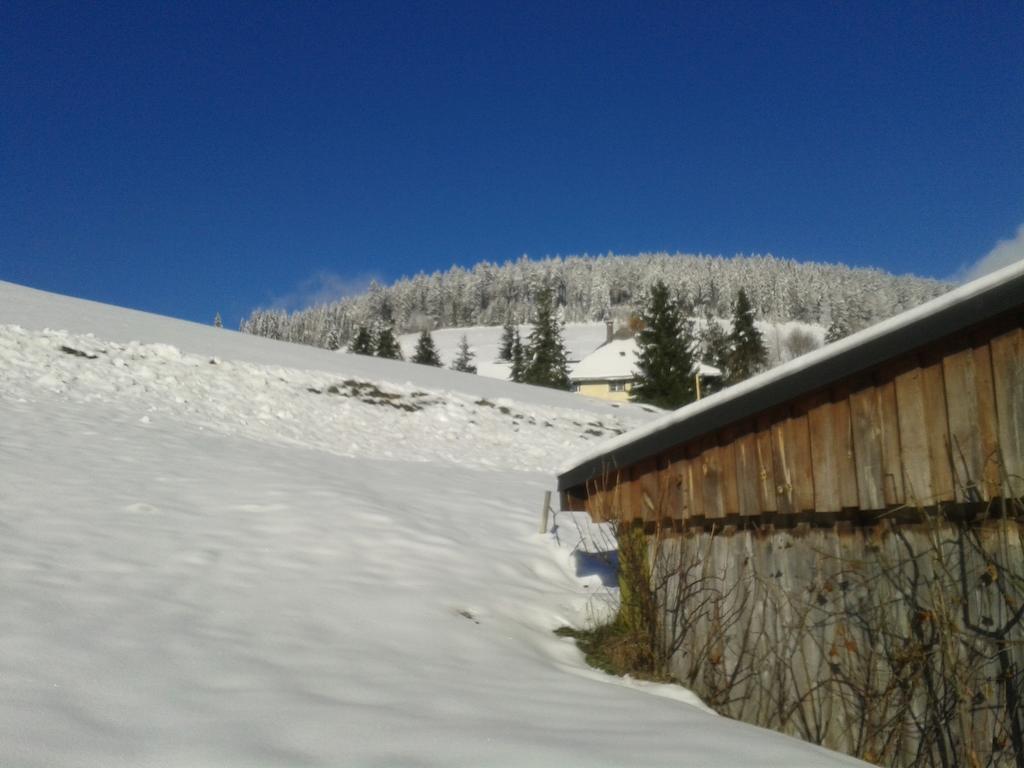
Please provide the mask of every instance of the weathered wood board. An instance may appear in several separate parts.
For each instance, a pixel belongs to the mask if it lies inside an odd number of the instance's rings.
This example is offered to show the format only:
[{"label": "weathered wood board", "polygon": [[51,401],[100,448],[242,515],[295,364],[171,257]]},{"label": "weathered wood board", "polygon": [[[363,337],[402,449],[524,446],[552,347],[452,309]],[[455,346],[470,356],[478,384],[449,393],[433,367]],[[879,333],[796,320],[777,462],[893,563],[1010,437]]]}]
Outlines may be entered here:
[{"label": "weathered wood board", "polygon": [[1004,493],[1010,497],[1024,497],[1024,330],[1018,328],[992,339],[990,346],[998,425],[998,439],[1003,467]]}]

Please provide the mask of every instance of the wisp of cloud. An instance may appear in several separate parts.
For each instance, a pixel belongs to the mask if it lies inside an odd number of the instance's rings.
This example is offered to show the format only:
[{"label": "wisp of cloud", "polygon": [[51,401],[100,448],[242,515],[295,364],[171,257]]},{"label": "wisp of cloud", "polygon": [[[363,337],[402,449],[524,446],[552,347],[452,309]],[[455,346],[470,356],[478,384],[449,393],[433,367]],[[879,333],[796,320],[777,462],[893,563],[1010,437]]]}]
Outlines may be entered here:
[{"label": "wisp of cloud", "polygon": [[347,277],[326,271],[320,271],[302,280],[293,290],[272,299],[270,308],[289,312],[318,305],[332,303],[345,298],[365,293],[374,279],[374,275],[363,275]]},{"label": "wisp of cloud", "polygon": [[1006,240],[1000,240],[992,250],[975,263],[963,269],[960,276],[961,281],[965,282],[973,280],[1016,262],[1024,259],[1024,223],[1018,229],[1014,238]]}]

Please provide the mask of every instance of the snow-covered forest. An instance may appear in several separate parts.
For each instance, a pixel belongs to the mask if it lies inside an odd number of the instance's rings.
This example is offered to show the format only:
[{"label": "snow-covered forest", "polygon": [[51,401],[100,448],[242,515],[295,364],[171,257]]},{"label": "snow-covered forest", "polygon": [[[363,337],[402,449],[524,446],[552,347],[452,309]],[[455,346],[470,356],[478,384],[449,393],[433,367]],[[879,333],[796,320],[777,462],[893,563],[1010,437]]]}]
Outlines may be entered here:
[{"label": "snow-covered forest", "polygon": [[365,294],[288,313],[281,310],[256,310],[241,324],[242,331],[267,337],[331,348],[346,344],[358,326],[382,322],[396,327],[399,332],[477,325],[498,325],[509,319],[516,323],[531,322],[536,294],[545,286],[551,286],[568,322],[593,321],[606,316],[625,317],[641,306],[651,285],[660,278],[694,315],[729,316],[738,290],[744,287],[759,318],[776,321],[795,320],[829,326],[836,317],[851,333],[948,291],[949,283],[913,276],[895,276],[877,269],[853,268],[839,264],[804,263],[762,255],[732,257],[659,253],[655,254],[553,257],[535,261],[525,257],[499,265],[484,261],[469,269],[454,266],[445,272],[421,273],[388,286],[373,283]]}]

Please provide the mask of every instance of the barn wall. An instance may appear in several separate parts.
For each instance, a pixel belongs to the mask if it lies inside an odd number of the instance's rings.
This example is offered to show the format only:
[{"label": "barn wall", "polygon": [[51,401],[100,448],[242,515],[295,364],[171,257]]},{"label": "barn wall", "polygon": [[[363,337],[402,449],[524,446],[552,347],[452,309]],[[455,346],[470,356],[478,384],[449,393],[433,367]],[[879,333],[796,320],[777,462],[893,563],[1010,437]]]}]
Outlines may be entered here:
[{"label": "barn wall", "polygon": [[1024,598],[1021,565],[1024,560],[1024,530],[1017,521],[993,520],[966,526],[936,517],[927,524],[736,530],[723,534],[704,529],[649,541],[653,585],[660,610],[660,628],[672,675],[721,714],[798,737],[887,766],[1017,765],[1016,755],[1024,753],[1024,738],[1015,727],[1024,686],[1024,626],[1018,607]]},{"label": "barn wall", "polygon": [[1018,315],[958,335],[871,371],[853,374],[848,379],[743,422],[733,424],[602,478],[567,500],[567,506],[585,508],[596,518],[605,518],[612,509],[623,518],[684,528],[693,525],[791,522],[817,516],[822,518],[905,508],[931,507],[946,502],[986,503],[995,498],[1024,497],[1024,335]]}]

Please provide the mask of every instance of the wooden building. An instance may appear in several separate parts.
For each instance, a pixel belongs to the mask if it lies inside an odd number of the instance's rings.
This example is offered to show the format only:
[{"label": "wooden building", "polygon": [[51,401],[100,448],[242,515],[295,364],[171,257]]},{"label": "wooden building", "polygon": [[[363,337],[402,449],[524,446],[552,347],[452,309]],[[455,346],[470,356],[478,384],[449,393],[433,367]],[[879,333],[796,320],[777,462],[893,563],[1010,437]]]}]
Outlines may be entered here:
[{"label": "wooden building", "polygon": [[653,643],[649,657],[723,715],[774,729],[881,764],[905,767],[965,765],[1024,765],[1024,266],[1023,261],[880,324],[674,412],[641,429],[618,436],[568,465],[557,478],[563,507],[642,527],[650,534],[634,572],[650,578],[650,599],[626,576],[634,606],[654,606],[653,618],[640,635]]},{"label": "wooden building", "polygon": [[1024,496],[1024,263],[1017,263],[891,319],[670,414],[642,429],[623,435],[566,467],[557,478],[564,509],[596,511],[613,509],[619,518],[670,523],[677,528],[710,524],[829,522],[838,519],[868,520],[885,511],[918,509],[948,502],[987,504],[994,499]]}]

